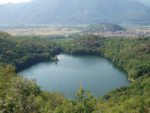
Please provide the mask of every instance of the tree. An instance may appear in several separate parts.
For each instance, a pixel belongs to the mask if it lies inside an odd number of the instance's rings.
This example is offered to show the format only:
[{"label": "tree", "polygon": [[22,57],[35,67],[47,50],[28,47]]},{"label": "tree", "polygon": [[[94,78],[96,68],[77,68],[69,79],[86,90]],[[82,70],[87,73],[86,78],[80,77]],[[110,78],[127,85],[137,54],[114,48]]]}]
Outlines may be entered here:
[{"label": "tree", "polygon": [[56,108],[55,112],[53,113],[91,113],[95,111],[96,111],[96,100],[93,96],[88,90],[87,92],[82,88],[84,87],[80,87],[76,94],[76,100],[68,100],[64,101],[64,103]]}]

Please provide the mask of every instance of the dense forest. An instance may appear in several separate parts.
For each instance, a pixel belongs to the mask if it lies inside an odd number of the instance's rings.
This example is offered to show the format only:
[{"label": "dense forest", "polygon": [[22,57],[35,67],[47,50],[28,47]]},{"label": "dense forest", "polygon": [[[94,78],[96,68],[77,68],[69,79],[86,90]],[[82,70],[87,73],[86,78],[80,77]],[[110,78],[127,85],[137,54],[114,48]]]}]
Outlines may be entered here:
[{"label": "dense forest", "polygon": [[19,70],[29,66],[35,63],[43,61],[52,59],[54,57],[59,53],[60,53],[60,47],[56,45],[56,44],[46,40],[47,39],[42,39],[35,37],[25,37],[27,38],[21,37],[13,37],[8,34],[4,33],[0,33],[0,63],[10,64],[14,66]]},{"label": "dense forest", "polygon": [[[81,37],[73,39],[66,39],[62,41],[52,41],[48,39],[43,39],[36,37],[13,37],[8,34],[4,33],[0,33],[0,112],[3,113],[150,113],[150,97],[149,99],[150,92],[150,41],[150,37],[140,38],[117,38],[119,37],[108,38],[90,35],[81,36]],[[107,58],[111,61],[117,66],[125,71],[132,82],[131,86],[121,88],[111,92],[104,96],[99,98],[94,98],[92,94],[86,91],[81,86],[75,95],[76,98],[72,100],[71,99],[67,99],[62,95],[58,93],[48,92],[41,91],[39,86],[37,86],[35,80],[30,80],[20,77],[16,75],[16,69],[19,70],[25,68],[38,62],[50,60],[54,60],[55,56],[61,52],[72,54],[78,54],[99,55],[103,56]]]}]

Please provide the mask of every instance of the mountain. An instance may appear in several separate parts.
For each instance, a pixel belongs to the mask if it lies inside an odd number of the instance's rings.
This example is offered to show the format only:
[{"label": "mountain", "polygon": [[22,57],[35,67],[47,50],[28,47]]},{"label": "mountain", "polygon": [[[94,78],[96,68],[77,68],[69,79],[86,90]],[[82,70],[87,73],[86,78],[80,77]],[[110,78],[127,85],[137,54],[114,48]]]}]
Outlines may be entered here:
[{"label": "mountain", "polygon": [[32,2],[20,4],[15,4],[0,5],[0,24],[89,24],[104,23],[125,24],[135,24],[150,25],[150,8],[139,1],[135,0],[33,0]]}]

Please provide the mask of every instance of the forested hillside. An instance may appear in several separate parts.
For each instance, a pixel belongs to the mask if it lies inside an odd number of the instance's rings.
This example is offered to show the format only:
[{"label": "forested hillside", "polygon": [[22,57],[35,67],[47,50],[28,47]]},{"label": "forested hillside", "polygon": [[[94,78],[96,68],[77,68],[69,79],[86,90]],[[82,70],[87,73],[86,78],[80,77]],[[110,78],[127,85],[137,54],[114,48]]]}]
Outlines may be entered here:
[{"label": "forested hillside", "polygon": [[[65,41],[54,42],[50,40],[33,37],[13,37],[8,34],[4,33],[0,33],[0,91],[0,112],[3,113],[98,113],[150,113],[150,97],[149,99],[150,91],[150,41],[150,37],[132,39],[128,38],[108,38],[95,36],[91,35],[87,35],[80,37],[76,39],[65,39]],[[127,72],[129,78],[133,78],[131,79],[134,80],[130,86],[122,88],[116,90],[111,92],[104,96],[99,98],[94,98],[90,92],[85,92],[81,85],[76,94],[76,98],[74,100],[68,99],[58,93],[47,92],[41,91],[39,86],[37,86],[35,80],[28,80],[24,78],[17,76],[16,73],[15,68],[24,68],[29,62],[30,66],[31,59],[35,61],[33,64],[41,61],[50,60],[56,55],[61,52],[64,52],[70,54],[82,54],[101,55],[111,60],[114,64],[122,69]]]},{"label": "forested hillside", "polygon": [[59,48],[56,44],[46,40],[37,38],[35,37],[29,37],[25,38],[21,37],[13,37],[8,34],[4,33],[0,33],[0,85],[0,112],[3,113],[48,113],[55,109],[55,107],[62,103],[64,99],[62,95],[54,93],[42,92],[39,87],[40,86],[37,86],[35,81],[24,79],[26,78],[18,77],[16,74],[16,69],[18,70],[22,69],[39,62],[43,61],[52,60],[52,56],[53,57],[60,52]]},{"label": "forested hillside", "polygon": [[103,56],[107,58],[112,62],[114,63],[114,65],[124,70],[127,74],[129,79],[133,82],[130,86],[118,89],[106,95],[99,99],[98,100],[97,108],[99,112],[104,113],[149,113],[150,111],[150,97],[149,99],[150,91],[150,43],[150,39],[149,37],[141,38],[122,38],[116,37],[108,38],[89,35],[85,36],[83,36],[77,39],[72,40],[62,44],[63,50],[66,53],[73,54],[75,55],[80,54],[84,55],[85,54],[89,54],[93,55],[94,54]]},{"label": "forested hillside", "polygon": [[149,96],[150,92],[150,79],[149,75],[145,76],[142,77],[138,79],[134,82],[128,87],[121,88],[114,91],[104,96],[100,99],[99,98],[98,109],[103,113],[149,113],[150,111],[150,100]]},{"label": "forested hillside", "polygon": [[13,37],[8,34],[2,33],[0,33],[0,61],[1,63],[5,63],[10,64],[16,67],[17,67],[18,70],[25,68],[35,63],[43,61],[49,60],[59,53],[60,53],[60,48],[56,44],[46,40],[37,38],[38,37],[29,37],[25,38],[17,37]]}]

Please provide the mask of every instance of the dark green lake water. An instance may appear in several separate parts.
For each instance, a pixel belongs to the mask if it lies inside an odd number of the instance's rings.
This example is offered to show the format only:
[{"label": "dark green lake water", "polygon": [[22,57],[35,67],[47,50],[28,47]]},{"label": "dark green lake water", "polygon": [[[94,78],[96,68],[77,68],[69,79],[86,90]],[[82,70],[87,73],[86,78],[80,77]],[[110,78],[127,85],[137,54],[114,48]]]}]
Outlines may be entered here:
[{"label": "dark green lake water", "polygon": [[76,91],[79,87],[81,83],[86,90],[90,90],[93,93],[95,97],[98,97],[103,95],[115,89],[120,87],[129,85],[130,82],[128,80],[126,74],[115,67],[114,67],[112,63],[107,60],[107,59],[96,56],[75,56],[60,54],[62,55],[58,55],[59,62],[45,62],[34,65],[20,72],[19,75],[21,75],[27,78],[36,80],[38,85],[42,88],[42,90],[57,92],[60,92],[66,96],[66,97],[73,98]]}]

